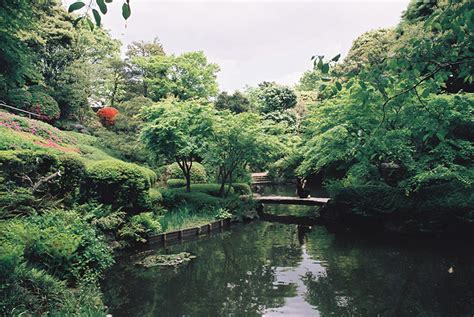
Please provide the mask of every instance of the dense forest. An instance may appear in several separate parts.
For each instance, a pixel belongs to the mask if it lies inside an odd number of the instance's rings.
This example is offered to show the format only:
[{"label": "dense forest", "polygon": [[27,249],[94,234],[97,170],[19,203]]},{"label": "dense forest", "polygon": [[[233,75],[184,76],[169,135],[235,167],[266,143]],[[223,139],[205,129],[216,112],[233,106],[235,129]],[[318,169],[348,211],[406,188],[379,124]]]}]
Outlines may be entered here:
[{"label": "dense forest", "polygon": [[[121,56],[121,44],[100,26],[101,15],[107,14],[107,1],[95,0],[90,19],[73,12],[83,6],[65,8],[60,1],[0,0],[0,99],[5,107],[0,107],[0,310],[2,315],[105,315],[100,284],[104,271],[114,263],[114,252],[145,242],[152,235],[230,217],[241,218],[253,208],[252,201],[242,200],[240,195],[251,195],[250,172],[268,171],[273,178],[283,182],[299,178],[324,187],[332,198],[328,208],[336,211],[344,224],[374,222],[380,228],[401,233],[430,232],[449,235],[471,230],[474,222],[474,142],[474,9],[470,1],[438,0],[412,0],[395,28],[372,30],[355,39],[347,56],[307,56],[313,65],[292,88],[270,81],[232,93],[219,90],[216,76],[220,67],[208,61],[204,52],[189,52],[178,55],[168,54],[159,40],[132,42]],[[124,19],[131,15],[128,0],[122,9]]]}]

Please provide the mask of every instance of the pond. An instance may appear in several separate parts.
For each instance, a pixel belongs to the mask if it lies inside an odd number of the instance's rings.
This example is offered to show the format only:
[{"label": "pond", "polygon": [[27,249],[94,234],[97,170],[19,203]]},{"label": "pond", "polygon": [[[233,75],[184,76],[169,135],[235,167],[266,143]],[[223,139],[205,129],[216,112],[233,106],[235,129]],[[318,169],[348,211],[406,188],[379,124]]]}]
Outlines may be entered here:
[{"label": "pond", "polygon": [[[361,233],[333,232],[321,226],[310,227],[257,221],[246,225],[238,225],[227,231],[200,240],[157,249],[157,253],[170,253],[189,252],[198,258],[175,268],[144,268],[134,265],[127,256],[118,260],[116,265],[108,274],[104,283],[105,300],[113,316],[333,316],[474,316],[474,255],[471,247],[452,242],[414,239],[404,240],[365,235]],[[285,213],[285,206],[270,211]],[[309,209],[303,207],[302,212],[309,213]],[[288,210],[294,213],[296,206]]]}]

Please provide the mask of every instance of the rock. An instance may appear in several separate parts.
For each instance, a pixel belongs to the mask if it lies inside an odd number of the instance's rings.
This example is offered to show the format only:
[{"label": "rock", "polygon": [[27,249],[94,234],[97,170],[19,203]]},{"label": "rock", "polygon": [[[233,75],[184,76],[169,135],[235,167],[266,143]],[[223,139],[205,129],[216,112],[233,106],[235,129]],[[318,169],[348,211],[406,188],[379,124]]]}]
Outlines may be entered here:
[{"label": "rock", "polygon": [[182,252],[177,254],[163,255],[151,255],[146,257],[141,260],[134,262],[138,265],[146,267],[163,266],[176,266],[180,264],[186,263],[197,257],[186,252]]}]

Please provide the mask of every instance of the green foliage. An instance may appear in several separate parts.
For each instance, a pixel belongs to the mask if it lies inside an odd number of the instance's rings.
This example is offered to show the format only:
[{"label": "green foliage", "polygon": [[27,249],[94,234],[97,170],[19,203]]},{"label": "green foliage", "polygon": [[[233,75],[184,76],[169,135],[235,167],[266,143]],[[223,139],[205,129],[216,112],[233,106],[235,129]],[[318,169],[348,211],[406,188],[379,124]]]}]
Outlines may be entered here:
[{"label": "green foliage", "polygon": [[165,214],[160,221],[164,232],[168,232],[190,228],[204,225],[216,220],[216,211],[213,209],[197,209],[190,205],[180,205],[166,213]]},{"label": "green foliage", "polygon": [[216,210],[216,213],[215,218],[218,219],[226,219],[232,217],[232,215],[227,209],[223,208],[220,208]]},{"label": "green foliage", "polygon": [[221,110],[228,110],[234,113],[240,113],[249,111],[251,109],[251,105],[249,99],[242,93],[236,90],[231,96],[225,91],[220,93],[217,97],[215,104],[216,109]]},{"label": "green foliage", "polygon": [[220,194],[223,196],[228,193],[232,187],[224,188],[226,183],[232,184],[232,181],[245,171],[250,164],[256,166],[264,164],[263,160],[267,161],[272,158],[272,153],[275,147],[273,138],[265,133],[259,116],[253,113],[243,113],[235,115],[228,112],[222,112],[215,122],[211,141],[208,145],[208,150],[205,154],[205,161],[208,166],[215,166],[217,169],[217,176],[221,184]]},{"label": "green foliage", "polygon": [[[329,188],[340,202],[352,202],[352,212],[368,215],[381,215],[390,213],[410,211],[412,219],[419,226],[431,226],[430,223],[452,223],[454,218],[469,222],[473,211],[464,204],[472,199],[465,193],[472,189],[473,177],[473,154],[471,131],[473,114],[472,79],[472,53],[465,49],[472,37],[472,10],[467,2],[427,2],[413,1],[405,14],[405,20],[394,30],[380,30],[367,33],[357,39],[343,64],[338,66],[332,62],[324,63],[322,56],[315,59],[316,69],[328,74],[332,93],[330,98],[312,107],[304,125],[304,145],[299,155],[304,159],[296,171],[303,176],[320,173],[328,180],[332,174],[342,179],[330,183]],[[430,189],[446,188],[439,200],[429,196]],[[441,202],[444,198],[451,203],[449,207]],[[431,207],[431,214],[425,209],[425,205]],[[414,215],[424,209],[425,214]],[[445,209],[435,208],[436,203]],[[327,173],[332,170],[338,173]]]},{"label": "green foliage", "polygon": [[149,95],[154,101],[158,101],[169,96],[173,96],[181,100],[186,100],[196,98],[208,99],[208,98],[216,95],[218,91],[216,79],[216,73],[220,70],[216,64],[208,63],[207,59],[203,52],[188,52],[178,56],[170,55],[157,55],[149,57],[136,57],[131,61],[144,71],[144,80],[147,85],[149,91]]},{"label": "green foliage", "polygon": [[86,176],[86,168],[84,163],[76,156],[71,156],[65,155],[59,157],[59,167],[61,174],[60,180],[55,183],[56,188],[52,188],[52,192],[56,195],[63,197],[68,194],[75,195],[77,190],[80,186],[84,180]]},{"label": "green foliage", "polygon": [[390,52],[391,46],[393,46],[396,38],[396,33],[394,29],[379,29],[364,33],[354,41],[350,50],[343,63],[335,67],[335,72],[339,73],[346,78],[356,76],[360,72],[362,68],[376,67],[385,60]]},{"label": "green foliage", "polygon": [[[210,195],[210,196],[219,197],[221,196],[220,189],[220,184],[192,184],[191,187],[191,191],[200,192]],[[185,190],[185,183],[183,186],[177,187],[173,189],[173,192],[184,192]],[[234,193],[234,189],[232,188],[231,187],[230,192],[232,194]]]},{"label": "green foliage", "polygon": [[28,110],[29,110],[31,105],[32,95],[27,89],[21,88],[15,88],[17,89],[12,89],[8,92],[7,101],[10,105],[21,109]]},{"label": "green foliage", "polygon": [[234,183],[233,185],[232,183],[232,187],[237,195],[251,195],[252,193],[251,186],[246,183]]},{"label": "green foliage", "polygon": [[297,102],[297,97],[295,93],[290,88],[283,86],[278,85],[275,83],[263,82],[256,88],[252,88],[247,91],[250,100],[255,108],[259,111],[263,113],[267,113],[277,111],[283,111],[291,108],[295,106]]},{"label": "green foliage", "polygon": [[213,109],[203,101],[195,100],[181,102],[175,99],[168,99],[151,107],[144,108],[141,116],[145,119],[146,123],[141,133],[141,139],[144,143],[146,148],[157,157],[161,157],[168,161],[175,161],[181,169],[184,177],[187,181],[187,185],[188,191],[191,181],[191,169],[194,161],[198,157],[205,151],[208,138],[212,132],[213,114]]},{"label": "green foliage", "polygon": [[404,12],[402,18],[406,20],[411,22],[415,22],[423,19],[427,17],[432,14],[435,9],[437,5],[438,0],[413,0],[409,2],[408,8]]},{"label": "green foliage", "polygon": [[149,194],[150,198],[150,202],[151,208],[158,208],[161,204],[163,200],[163,198],[161,192],[156,188],[150,188]]},{"label": "green foliage", "polygon": [[33,214],[38,203],[37,199],[34,196],[30,190],[26,188],[14,188],[8,190],[0,187],[0,219],[4,219],[9,218]]},{"label": "green foliage", "polygon": [[14,219],[1,222],[0,250],[2,250],[0,258],[2,292],[8,296],[2,298],[2,313],[12,312],[15,307],[27,312],[41,312],[61,309],[70,295],[66,285],[79,285],[86,282],[93,286],[102,274],[113,262],[110,250],[92,227],[83,220],[80,215],[72,211],[54,210],[21,219]]},{"label": "green foliage", "polygon": [[126,224],[120,229],[119,234],[122,238],[133,241],[140,242],[146,242],[148,237],[155,235],[161,232],[162,228],[158,218],[151,212],[145,212],[147,213],[142,213],[132,216]]},{"label": "green foliage", "polygon": [[83,199],[96,199],[99,203],[110,204],[117,207],[122,207],[126,211],[132,213],[143,211],[149,207],[149,190],[151,181],[148,175],[144,173],[144,169],[134,164],[124,162],[116,160],[105,160],[87,165],[87,176],[81,190]]},{"label": "green foliage", "polygon": [[[203,192],[195,191],[187,192],[182,188],[175,189],[165,189],[161,191],[163,196],[163,206],[168,209],[171,209],[177,206],[181,205],[186,204],[197,210],[205,210],[211,208],[211,209],[220,206],[220,199]],[[213,189],[211,188],[206,188],[206,190]]]},{"label": "green foliage", "polygon": [[52,121],[58,118],[60,114],[60,110],[57,102],[52,97],[45,93],[41,92],[33,92],[31,99],[31,107],[29,110],[40,115],[44,119],[48,121]]},{"label": "green foliage", "polygon": [[174,188],[185,187],[186,185],[186,180],[184,179],[174,179],[170,178],[172,179],[168,179],[166,183],[169,189],[170,188]]},{"label": "green foliage", "polygon": [[[194,183],[202,183],[206,182],[208,178],[207,175],[205,167],[201,164],[197,162],[193,162],[190,172],[191,181]],[[170,179],[178,179],[183,177],[183,173],[181,169],[178,164],[179,163],[175,163],[168,165],[166,169],[166,173]],[[169,186],[169,179],[167,182]]]}]

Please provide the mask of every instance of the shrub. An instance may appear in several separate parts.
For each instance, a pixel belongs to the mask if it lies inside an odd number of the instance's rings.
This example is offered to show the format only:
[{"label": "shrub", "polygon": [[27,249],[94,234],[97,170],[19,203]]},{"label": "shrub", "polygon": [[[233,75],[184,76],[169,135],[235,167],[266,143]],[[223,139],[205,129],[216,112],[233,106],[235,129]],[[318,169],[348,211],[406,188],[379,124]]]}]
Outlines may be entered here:
[{"label": "shrub", "polygon": [[8,191],[0,189],[0,219],[4,219],[13,217],[17,216],[21,216],[28,215],[34,213],[36,206],[38,202],[29,189],[19,187]]},{"label": "shrub", "polygon": [[163,199],[163,197],[161,193],[158,189],[154,188],[150,188],[149,192],[150,200],[150,204],[152,208],[156,208],[157,207],[162,203]]},{"label": "shrub", "polygon": [[59,156],[59,163],[61,172],[61,176],[57,184],[55,194],[62,197],[68,194],[75,194],[76,189],[78,189],[85,178],[86,174],[86,169],[84,164],[79,158],[71,156]]},{"label": "shrub", "polygon": [[82,197],[84,201],[92,199],[104,204],[109,204],[117,208],[122,206],[125,211],[131,213],[137,213],[146,210],[149,206],[149,195],[150,181],[143,171],[143,168],[131,163],[127,163],[116,160],[104,160],[89,165],[87,169],[87,177],[81,188]]},{"label": "shrub", "polygon": [[10,105],[21,109],[28,110],[30,107],[32,98],[32,94],[27,90],[22,88],[17,88],[19,89],[13,89],[9,91],[8,96],[8,101]]},{"label": "shrub", "polygon": [[158,179],[157,174],[152,170],[148,168],[141,166],[137,165],[144,175],[146,176],[148,184],[151,187],[156,184],[156,183]]},{"label": "shrub", "polygon": [[63,197],[67,194],[73,194],[79,187],[85,176],[85,166],[77,157],[71,156],[59,156],[43,151],[21,150],[15,151],[4,151],[0,152],[0,175],[4,177],[6,181],[12,182],[17,186],[32,188],[33,184],[37,184],[43,178],[47,177],[60,170],[60,176],[52,179],[37,188],[36,193],[46,193],[56,196]]},{"label": "shrub", "polygon": [[119,235],[123,238],[134,241],[139,242],[145,242],[148,237],[155,235],[161,232],[162,228],[158,218],[151,212],[146,212],[131,217],[128,223],[119,231]]},{"label": "shrub", "polygon": [[251,195],[252,193],[251,186],[245,183],[234,183],[236,184],[232,184],[232,186],[236,194],[243,195]]},{"label": "shrub", "polygon": [[[203,165],[197,162],[193,162],[191,169],[191,182],[196,183],[202,183],[207,181],[207,174],[205,169]],[[168,178],[175,179],[183,179],[183,173],[178,164],[176,162],[167,166],[167,172]]]},{"label": "shrub", "polygon": [[342,206],[349,206],[352,213],[365,216],[373,216],[375,217],[390,214],[399,214],[407,211],[411,209],[411,203],[410,201],[402,189],[391,187],[385,184],[354,185],[343,187],[339,187],[334,183],[328,188],[333,199],[334,204]]},{"label": "shrub", "polygon": [[30,187],[32,186],[31,182],[36,183],[39,178],[52,173],[59,165],[58,158],[54,155],[43,151],[21,150],[16,151],[0,151],[0,176],[4,177],[6,181],[14,182],[18,186]]},{"label": "shrub", "polygon": [[116,108],[112,107],[106,107],[99,109],[96,114],[99,118],[101,122],[104,126],[110,126],[115,124],[115,122],[116,118],[119,113],[119,112]]},{"label": "shrub", "polygon": [[42,120],[48,121],[52,121],[60,117],[60,109],[58,104],[54,98],[47,94],[43,92],[36,91],[31,93],[31,106],[30,111],[40,115]]},{"label": "shrub", "polygon": [[186,186],[186,180],[182,179],[169,179],[168,178],[167,183],[168,188],[178,188]]},{"label": "shrub", "polygon": [[0,222],[0,287],[2,294],[0,301],[0,314],[9,315],[14,308],[22,312],[33,312],[41,314],[59,309],[71,294],[66,285],[80,287],[84,284],[94,286],[101,275],[113,262],[111,251],[89,223],[84,221],[78,213],[71,211],[54,210],[45,212],[41,215],[34,215],[27,218],[19,218]]}]

